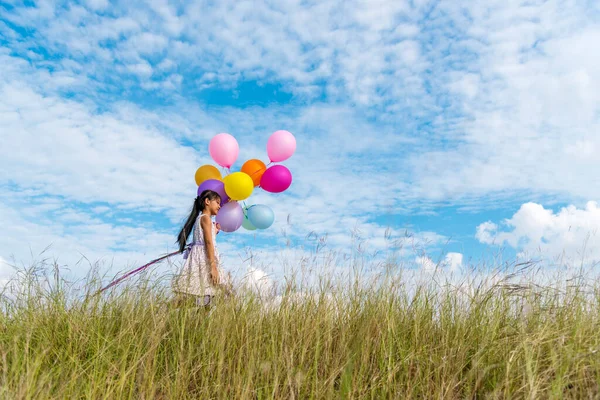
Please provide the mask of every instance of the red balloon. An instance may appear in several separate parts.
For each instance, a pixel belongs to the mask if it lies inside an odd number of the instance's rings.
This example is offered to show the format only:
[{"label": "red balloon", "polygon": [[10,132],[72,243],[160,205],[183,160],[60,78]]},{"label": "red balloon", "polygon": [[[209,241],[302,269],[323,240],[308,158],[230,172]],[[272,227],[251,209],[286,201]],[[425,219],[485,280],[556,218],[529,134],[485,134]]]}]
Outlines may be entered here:
[{"label": "red balloon", "polygon": [[282,165],[274,165],[265,171],[261,178],[260,185],[265,191],[273,193],[279,193],[284,191],[289,188],[292,182],[292,177],[291,173],[288,168]]}]

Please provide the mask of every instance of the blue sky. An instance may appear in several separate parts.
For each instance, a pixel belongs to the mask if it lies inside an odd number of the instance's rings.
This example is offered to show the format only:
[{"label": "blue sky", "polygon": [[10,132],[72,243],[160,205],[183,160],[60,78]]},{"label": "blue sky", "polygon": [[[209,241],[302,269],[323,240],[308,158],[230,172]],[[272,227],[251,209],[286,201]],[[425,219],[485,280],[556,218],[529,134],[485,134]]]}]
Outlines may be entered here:
[{"label": "blue sky", "polygon": [[358,231],[362,247],[382,258],[401,247],[400,259],[415,268],[427,268],[431,260],[449,268],[491,261],[500,250],[507,257],[533,257],[566,264],[600,259],[599,210],[600,90],[600,9],[596,2],[534,1],[441,2],[428,0],[223,2],[150,0],[143,2],[91,0],[81,2],[0,0],[0,222],[0,261],[4,277],[11,273],[6,264],[27,265],[51,244],[45,255],[83,274],[82,255],[116,272],[173,249],[175,235],[195,195],[194,171],[209,162],[208,142],[216,133],[227,132],[237,137],[241,150],[237,168],[248,158],[266,159],[266,143],[270,133],[283,128],[297,136],[297,153],[284,164],[293,172],[294,184],[283,194],[254,193],[248,203],[264,203],[275,209],[276,223],[270,230],[257,233],[239,232],[218,237],[229,269],[243,269],[248,248],[274,272],[282,269],[276,257],[285,247],[296,255],[310,253],[312,233],[326,238],[329,251],[351,251]]}]

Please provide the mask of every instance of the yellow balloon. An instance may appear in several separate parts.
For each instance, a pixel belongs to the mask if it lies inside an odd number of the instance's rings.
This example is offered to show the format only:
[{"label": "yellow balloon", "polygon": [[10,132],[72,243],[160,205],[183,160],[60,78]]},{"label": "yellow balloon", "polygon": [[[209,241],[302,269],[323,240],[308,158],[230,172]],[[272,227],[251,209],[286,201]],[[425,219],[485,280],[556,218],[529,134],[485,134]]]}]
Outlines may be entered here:
[{"label": "yellow balloon", "polygon": [[219,170],[215,167],[211,165],[204,165],[199,167],[195,174],[195,180],[197,185],[199,186],[205,181],[211,179],[222,180],[222,176]]},{"label": "yellow balloon", "polygon": [[251,177],[245,173],[241,172],[236,172],[227,176],[223,179],[225,191],[230,198],[237,201],[246,199],[251,195],[254,189],[254,185],[253,181]]}]

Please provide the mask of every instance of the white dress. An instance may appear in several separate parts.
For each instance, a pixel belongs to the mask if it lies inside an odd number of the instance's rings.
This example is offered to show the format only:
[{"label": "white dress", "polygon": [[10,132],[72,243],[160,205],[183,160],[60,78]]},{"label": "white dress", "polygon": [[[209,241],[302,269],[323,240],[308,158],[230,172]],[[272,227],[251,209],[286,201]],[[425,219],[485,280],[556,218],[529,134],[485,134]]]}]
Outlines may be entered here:
[{"label": "white dress", "polygon": [[[211,270],[210,266],[202,229],[200,221],[203,214],[200,214],[196,220],[193,231],[193,242],[186,259],[181,273],[174,281],[173,290],[178,293],[196,296],[213,296],[219,293],[219,288],[212,283]],[[211,225],[212,229],[212,239],[214,246],[214,251],[220,278],[220,283],[225,283],[226,279],[220,265],[219,258],[219,254],[216,247],[216,227],[214,221]]]}]

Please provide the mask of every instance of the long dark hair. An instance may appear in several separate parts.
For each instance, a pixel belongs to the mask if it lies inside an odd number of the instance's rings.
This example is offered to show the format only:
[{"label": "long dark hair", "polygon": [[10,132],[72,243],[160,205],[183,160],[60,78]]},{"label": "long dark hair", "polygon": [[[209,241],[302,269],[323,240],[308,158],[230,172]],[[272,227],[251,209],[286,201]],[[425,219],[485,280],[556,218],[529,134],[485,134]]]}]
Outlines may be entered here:
[{"label": "long dark hair", "polygon": [[214,200],[221,199],[220,195],[216,192],[211,190],[204,190],[201,195],[195,198],[193,206],[191,211],[184,225],[178,235],[177,243],[179,244],[179,251],[182,252],[184,251],[186,245],[187,239],[192,231],[194,225],[196,220],[202,211],[204,211],[206,198],[211,201]]}]

